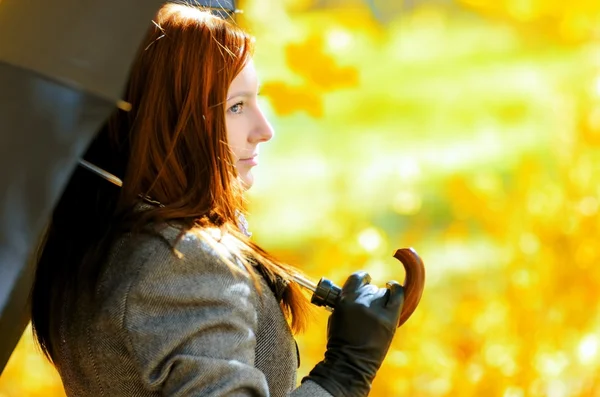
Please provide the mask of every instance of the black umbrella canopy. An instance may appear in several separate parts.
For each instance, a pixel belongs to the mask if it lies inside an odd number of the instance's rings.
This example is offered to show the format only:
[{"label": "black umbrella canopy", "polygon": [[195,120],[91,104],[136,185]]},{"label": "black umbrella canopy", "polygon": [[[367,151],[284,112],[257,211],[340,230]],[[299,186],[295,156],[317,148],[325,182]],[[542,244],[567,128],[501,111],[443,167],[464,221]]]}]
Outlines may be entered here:
[{"label": "black umbrella canopy", "polygon": [[[72,171],[94,135],[119,101],[133,58],[151,19],[164,0],[0,0],[0,374],[29,319],[27,304],[34,270],[31,257],[44,226]],[[187,0],[187,4],[197,4],[214,8],[217,13],[234,14],[235,0]]]}]

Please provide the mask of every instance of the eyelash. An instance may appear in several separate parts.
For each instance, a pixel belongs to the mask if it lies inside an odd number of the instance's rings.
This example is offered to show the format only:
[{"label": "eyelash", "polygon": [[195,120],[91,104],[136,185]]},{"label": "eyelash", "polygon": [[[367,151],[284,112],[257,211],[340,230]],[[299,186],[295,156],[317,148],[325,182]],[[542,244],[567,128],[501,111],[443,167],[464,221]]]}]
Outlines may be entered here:
[{"label": "eyelash", "polygon": [[245,102],[241,101],[233,105],[228,109],[231,113],[236,114],[240,114],[241,112],[241,110],[238,112],[233,111],[233,110],[236,106],[240,106],[242,109],[243,111],[244,103]]}]

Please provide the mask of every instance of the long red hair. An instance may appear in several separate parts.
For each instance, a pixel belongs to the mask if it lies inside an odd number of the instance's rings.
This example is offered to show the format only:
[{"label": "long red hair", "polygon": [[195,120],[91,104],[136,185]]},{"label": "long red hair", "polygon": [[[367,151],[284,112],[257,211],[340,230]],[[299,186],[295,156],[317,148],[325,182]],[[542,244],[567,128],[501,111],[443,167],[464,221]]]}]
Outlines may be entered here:
[{"label": "long red hair", "polygon": [[245,213],[242,184],[238,178],[231,149],[228,145],[225,118],[227,94],[230,85],[252,56],[254,44],[252,38],[235,24],[194,7],[178,4],[167,4],[160,9],[134,63],[124,99],[131,104],[131,111],[114,116],[120,120],[110,132],[113,141],[122,145],[124,125],[128,127],[129,157],[118,207],[129,210],[142,193],[163,204],[144,212],[138,223],[156,222],[161,223],[177,220],[189,221],[190,227],[218,227],[240,239],[242,248],[239,257],[254,277],[254,268],[245,258],[249,257],[260,263],[268,273],[288,282],[282,305],[295,331],[303,328],[309,303],[299,287],[290,281],[297,270],[279,261],[251,241],[238,230],[239,217]]}]

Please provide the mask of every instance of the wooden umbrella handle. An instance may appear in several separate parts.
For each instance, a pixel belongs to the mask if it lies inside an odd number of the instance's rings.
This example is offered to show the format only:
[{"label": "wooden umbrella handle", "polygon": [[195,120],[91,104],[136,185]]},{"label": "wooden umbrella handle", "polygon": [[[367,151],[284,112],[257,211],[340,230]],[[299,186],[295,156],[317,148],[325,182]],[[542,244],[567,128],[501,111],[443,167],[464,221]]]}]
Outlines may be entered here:
[{"label": "wooden umbrella handle", "polygon": [[393,256],[401,262],[405,269],[406,275],[404,285],[404,303],[400,317],[398,327],[402,326],[408,319],[416,309],[420,301],[424,289],[425,277],[425,268],[422,260],[413,248],[403,248],[397,250]]}]

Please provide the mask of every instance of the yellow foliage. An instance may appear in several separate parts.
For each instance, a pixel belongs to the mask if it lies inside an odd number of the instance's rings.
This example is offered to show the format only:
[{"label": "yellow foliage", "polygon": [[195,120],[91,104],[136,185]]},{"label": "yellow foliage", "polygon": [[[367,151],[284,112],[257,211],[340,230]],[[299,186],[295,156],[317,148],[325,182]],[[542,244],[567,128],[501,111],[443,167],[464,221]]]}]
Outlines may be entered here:
[{"label": "yellow foliage", "polygon": [[[305,86],[299,87],[295,87],[280,81],[272,81],[262,84],[261,89],[261,94],[269,98],[273,108],[279,115],[284,116],[292,114],[298,111],[306,111],[311,117],[322,117],[323,113],[323,109],[322,96],[318,93],[311,90]],[[308,87],[312,84],[307,83]]]},{"label": "yellow foliage", "polygon": [[0,396],[5,397],[45,397],[49,396],[60,397],[65,395],[60,379],[56,371],[45,359],[35,344],[33,338],[30,325],[28,326],[0,378]]},{"label": "yellow foliage", "polygon": [[593,0],[580,0],[568,2],[557,0],[498,0],[494,1],[482,0],[459,0],[463,4],[495,18],[505,18],[526,28],[532,28],[566,42],[581,42],[597,36],[599,31],[600,21],[600,2]]},{"label": "yellow foliage", "polygon": [[289,68],[310,82],[325,91],[355,86],[358,78],[357,71],[353,68],[337,66],[335,58],[330,55],[323,53],[324,45],[322,37],[318,36],[314,36],[299,44],[290,44],[286,49],[286,56]]}]

